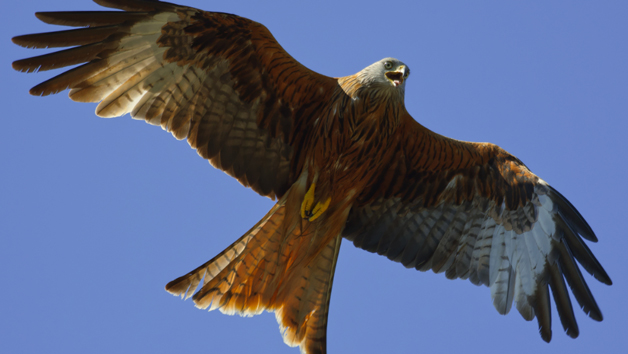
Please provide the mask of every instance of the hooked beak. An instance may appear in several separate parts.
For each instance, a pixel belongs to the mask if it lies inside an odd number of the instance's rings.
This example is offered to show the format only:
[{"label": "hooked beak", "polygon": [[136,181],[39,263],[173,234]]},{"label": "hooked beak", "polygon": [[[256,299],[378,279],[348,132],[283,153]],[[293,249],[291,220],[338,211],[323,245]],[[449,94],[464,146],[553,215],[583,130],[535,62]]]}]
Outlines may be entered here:
[{"label": "hooked beak", "polygon": [[386,72],[385,75],[391,82],[395,87],[396,87],[400,86],[403,82],[406,74],[406,70],[407,70],[405,66],[401,66],[397,71],[390,72]]}]

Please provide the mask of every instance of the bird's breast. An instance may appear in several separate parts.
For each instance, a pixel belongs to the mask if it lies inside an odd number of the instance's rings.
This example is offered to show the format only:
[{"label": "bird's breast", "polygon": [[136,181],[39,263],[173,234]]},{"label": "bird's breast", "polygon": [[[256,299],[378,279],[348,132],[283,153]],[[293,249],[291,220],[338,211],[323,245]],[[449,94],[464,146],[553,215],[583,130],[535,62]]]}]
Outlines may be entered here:
[{"label": "bird's breast", "polygon": [[359,195],[368,186],[381,179],[389,167],[399,146],[397,117],[393,116],[400,111],[382,103],[377,107],[370,107],[354,101],[334,106],[327,115],[319,119],[311,136],[311,147],[308,158],[308,167],[310,183],[316,180],[317,198],[323,199],[330,197],[334,200],[344,199],[348,195]]}]

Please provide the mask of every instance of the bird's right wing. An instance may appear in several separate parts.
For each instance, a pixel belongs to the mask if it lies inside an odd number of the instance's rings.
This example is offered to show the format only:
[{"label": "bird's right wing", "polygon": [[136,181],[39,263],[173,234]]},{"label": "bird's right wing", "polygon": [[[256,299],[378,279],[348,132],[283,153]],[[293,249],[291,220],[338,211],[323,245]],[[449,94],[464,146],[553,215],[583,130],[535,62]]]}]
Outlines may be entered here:
[{"label": "bird's right wing", "polygon": [[336,80],[311,71],[292,58],[277,42],[263,25],[235,15],[210,12],[163,2],[144,0],[95,0],[100,5],[125,11],[65,12],[45,12],[35,14],[45,23],[86,28],[13,37],[13,42],[21,46],[34,48],[71,47],[51,54],[15,61],[12,67],[23,72],[42,71],[82,64],[32,88],[30,93],[34,95],[54,94],[69,88],[71,99],[82,102],[100,102],[95,113],[102,117],[115,117],[130,113],[133,118],[145,120],[171,132],[178,139],[184,139],[214,166],[221,169],[262,195],[274,198],[282,196],[298,176],[302,167],[301,155],[306,148],[308,118],[323,110],[337,84]]}]

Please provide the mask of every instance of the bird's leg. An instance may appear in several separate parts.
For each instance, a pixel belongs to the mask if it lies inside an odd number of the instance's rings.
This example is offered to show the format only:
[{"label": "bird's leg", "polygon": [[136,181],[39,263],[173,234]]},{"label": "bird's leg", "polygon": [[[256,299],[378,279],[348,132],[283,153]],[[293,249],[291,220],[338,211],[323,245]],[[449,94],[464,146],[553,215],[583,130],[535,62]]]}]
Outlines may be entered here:
[{"label": "bird's leg", "polygon": [[312,183],[309,189],[305,195],[301,207],[301,217],[310,221],[313,221],[319,217],[329,206],[331,199],[329,196],[326,201],[322,203],[318,202],[312,209],[315,199],[315,183]]}]

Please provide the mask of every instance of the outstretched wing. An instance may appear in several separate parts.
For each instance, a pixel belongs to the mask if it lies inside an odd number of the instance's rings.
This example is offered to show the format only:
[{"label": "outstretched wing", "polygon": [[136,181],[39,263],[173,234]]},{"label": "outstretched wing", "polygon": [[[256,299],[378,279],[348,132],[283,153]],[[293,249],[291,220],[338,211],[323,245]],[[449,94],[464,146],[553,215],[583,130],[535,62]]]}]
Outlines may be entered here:
[{"label": "outstretched wing", "polygon": [[594,320],[601,321],[603,317],[577,265],[575,259],[599,281],[611,285],[611,280],[581,238],[596,242],[595,234],[579,213],[561,194],[528,170],[522,162],[502,149],[492,144],[462,142],[438,135],[423,127],[407,115],[404,120],[402,143],[395,160],[389,162],[387,172],[372,181],[350,213],[343,235],[360,248],[383,255],[408,267],[424,271],[444,272],[449,279],[461,278],[490,287],[495,308],[502,314],[509,313],[514,299],[518,310],[526,320],[537,318],[542,339],[549,342],[551,337],[550,287],[563,326],[568,335],[575,338],[579,332],[565,283],[565,278],[581,308]]},{"label": "outstretched wing", "polygon": [[287,54],[263,25],[235,15],[208,12],[168,3],[145,0],[96,0],[99,5],[121,9],[126,11],[72,12],[45,12],[36,14],[39,19],[46,23],[87,28],[14,37],[13,43],[32,48],[73,47],[66,50],[13,62],[14,69],[27,72],[47,70],[82,64],[34,87],[29,92],[34,95],[54,94],[69,88],[71,100],[85,102],[100,102],[95,113],[102,117],[115,117],[130,113],[133,118],[145,120],[170,132],[178,139],[185,139],[204,158],[262,195],[274,198],[282,196],[300,172],[304,140],[301,127],[328,102],[337,83],[334,79],[320,75],[306,68]]}]

